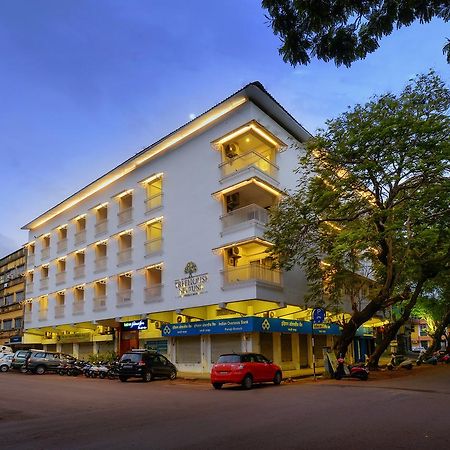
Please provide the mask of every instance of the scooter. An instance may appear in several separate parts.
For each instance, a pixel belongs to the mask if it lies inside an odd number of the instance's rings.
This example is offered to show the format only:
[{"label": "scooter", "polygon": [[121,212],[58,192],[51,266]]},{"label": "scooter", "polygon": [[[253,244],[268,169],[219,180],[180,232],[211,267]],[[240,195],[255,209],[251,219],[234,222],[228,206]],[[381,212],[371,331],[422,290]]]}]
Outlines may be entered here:
[{"label": "scooter", "polygon": [[426,364],[437,365],[438,359],[437,357],[433,355],[430,357],[425,358],[425,351],[422,351],[418,358],[416,362],[416,365],[419,366],[422,364]]},{"label": "scooter", "polygon": [[393,354],[391,360],[388,364],[387,366],[388,370],[401,369],[411,370],[413,367],[414,362],[410,359],[403,355],[399,355]]},{"label": "scooter", "polygon": [[337,360],[338,364],[336,369],[334,373],[334,377],[337,381],[345,377],[350,378],[356,378],[364,381],[368,380],[369,370],[364,366],[354,366],[346,365],[343,358],[338,358]]}]

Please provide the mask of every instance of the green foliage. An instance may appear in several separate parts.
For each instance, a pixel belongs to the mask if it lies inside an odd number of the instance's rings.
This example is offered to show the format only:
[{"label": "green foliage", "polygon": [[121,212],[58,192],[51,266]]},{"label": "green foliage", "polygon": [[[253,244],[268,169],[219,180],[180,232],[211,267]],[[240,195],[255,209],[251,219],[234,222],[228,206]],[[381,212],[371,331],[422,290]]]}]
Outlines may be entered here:
[{"label": "green foliage", "polygon": [[[275,34],[280,36],[282,45],[279,51],[285,61],[293,65],[309,63],[312,56],[325,61],[333,60],[337,66],[344,65],[348,67],[355,61],[362,59],[377,49],[381,38],[404,26],[408,26],[417,21],[424,23],[430,22],[433,18],[440,18],[446,22],[450,21],[450,5],[448,0],[399,1],[393,0],[262,0],[262,5],[268,12],[272,28]],[[447,60],[450,64],[450,42],[443,47],[443,53],[447,55]]]},{"label": "green foliage", "polygon": [[[306,150],[302,152],[298,169],[299,182],[296,192],[286,197],[272,213],[267,237],[275,244],[274,253],[279,255],[279,265],[288,270],[299,263],[305,271],[310,289],[307,301],[338,308],[345,292],[349,295],[353,312],[362,311],[364,303],[371,302],[365,309],[368,319],[377,311],[409,298],[414,286],[421,280],[428,280],[449,267],[449,250],[450,186],[449,182],[450,136],[450,91],[435,73],[431,72],[411,81],[399,95],[391,93],[374,98],[364,105],[357,105],[337,118],[327,122],[327,127],[307,143]],[[361,297],[361,287],[368,284],[369,293]]]},{"label": "green foliage", "polygon": [[108,363],[113,362],[117,359],[118,356],[116,352],[112,351],[108,351],[104,353],[92,354],[87,357],[87,360],[92,363],[97,364],[100,362]]}]

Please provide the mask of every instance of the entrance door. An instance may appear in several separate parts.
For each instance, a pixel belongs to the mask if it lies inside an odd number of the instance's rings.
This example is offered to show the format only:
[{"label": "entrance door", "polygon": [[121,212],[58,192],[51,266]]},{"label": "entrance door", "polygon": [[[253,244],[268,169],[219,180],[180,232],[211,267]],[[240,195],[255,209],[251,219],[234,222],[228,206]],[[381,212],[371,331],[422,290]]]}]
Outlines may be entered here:
[{"label": "entrance door", "polygon": [[129,331],[123,332],[121,333],[120,346],[120,354],[126,353],[128,351],[139,348],[139,331],[135,330],[137,331]]}]

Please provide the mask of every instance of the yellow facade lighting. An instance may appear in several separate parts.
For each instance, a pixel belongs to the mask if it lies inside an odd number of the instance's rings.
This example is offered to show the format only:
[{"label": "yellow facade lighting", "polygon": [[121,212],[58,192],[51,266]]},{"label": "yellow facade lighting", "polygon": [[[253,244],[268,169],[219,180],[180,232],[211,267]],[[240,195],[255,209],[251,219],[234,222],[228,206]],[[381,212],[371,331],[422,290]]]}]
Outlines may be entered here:
[{"label": "yellow facade lighting", "polygon": [[122,198],[127,195],[132,194],[132,193],[134,189],[130,189],[126,190],[114,196],[114,197],[118,199]]},{"label": "yellow facade lighting", "polygon": [[155,174],[141,181],[140,183],[145,184],[151,183],[153,181],[159,179],[163,177],[163,172],[162,172]]},{"label": "yellow facade lighting", "polygon": [[64,256],[57,259],[58,263],[60,261],[65,261],[66,260],[66,256]]},{"label": "yellow facade lighting", "polygon": [[163,263],[155,263],[157,264],[153,264],[145,267],[144,270],[156,269],[161,270],[162,270],[163,266]]},{"label": "yellow facade lighting", "polygon": [[86,213],[82,214],[81,214],[77,216],[73,219],[73,221],[77,221],[81,219],[85,219],[87,215]]},{"label": "yellow facade lighting", "polygon": [[118,235],[119,237],[125,235],[131,235],[133,231],[133,229],[130,229],[126,230],[122,232],[118,233]]},{"label": "yellow facade lighting", "polygon": [[59,295],[65,295],[66,289],[61,289],[63,290],[57,291],[58,296]]},{"label": "yellow facade lighting", "polygon": [[158,216],[160,217],[157,217],[145,222],[145,225],[150,225],[157,222],[162,222],[163,220],[163,216]]},{"label": "yellow facade lighting", "polygon": [[127,271],[129,272],[120,273],[122,274],[117,275],[117,277],[121,277],[123,276],[129,278],[133,277],[132,276],[132,271]]},{"label": "yellow facade lighting", "polygon": [[93,245],[95,246],[102,245],[107,245],[108,241],[108,239],[105,239],[94,243]]},{"label": "yellow facade lighting", "polygon": [[93,208],[93,209],[98,210],[100,209],[108,206],[108,202],[103,202],[105,203],[100,204]]},{"label": "yellow facade lighting", "polygon": [[85,283],[78,285],[73,288],[75,289],[82,290],[86,289],[85,288],[86,283]]},{"label": "yellow facade lighting", "polygon": [[87,248],[81,248],[83,249],[79,249],[74,252],[75,254],[84,253],[85,253],[86,249]]}]

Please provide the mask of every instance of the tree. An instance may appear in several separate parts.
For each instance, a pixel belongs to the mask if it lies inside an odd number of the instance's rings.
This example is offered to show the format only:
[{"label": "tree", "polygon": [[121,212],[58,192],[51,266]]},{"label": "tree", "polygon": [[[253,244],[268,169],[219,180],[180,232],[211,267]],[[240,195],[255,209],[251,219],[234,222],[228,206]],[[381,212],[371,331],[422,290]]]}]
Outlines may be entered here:
[{"label": "tree", "polygon": [[[334,120],[327,121],[327,128],[308,142],[298,167],[299,183],[295,192],[291,193],[272,211],[267,236],[274,244],[273,253],[277,255],[279,265],[287,271],[299,264],[304,270],[308,281],[309,293],[305,300],[307,305],[322,305],[335,310],[351,309],[351,318],[343,323],[342,333],[335,345],[336,352],[345,354],[358,328],[380,311],[398,303],[410,300],[412,293],[419,285],[418,296],[425,282],[437,275],[429,264],[434,259],[448,262],[450,195],[449,171],[450,149],[450,91],[433,71],[411,81],[398,96],[391,93],[374,98],[364,105],[357,105]],[[359,283],[362,278],[366,279],[368,293],[363,296],[347,295]]]},{"label": "tree", "polygon": [[[354,62],[364,58],[377,49],[381,38],[404,26],[408,26],[417,21],[424,23],[430,22],[433,18],[440,18],[446,22],[450,21],[450,5],[448,0],[417,0],[413,1],[379,0],[262,0],[262,6],[268,11],[270,23],[275,34],[280,36],[282,43],[279,51],[284,61],[294,65],[300,64],[307,65],[313,56],[325,61],[333,60],[337,66],[344,65],[348,67]],[[450,64],[450,39],[442,50]]]}]

